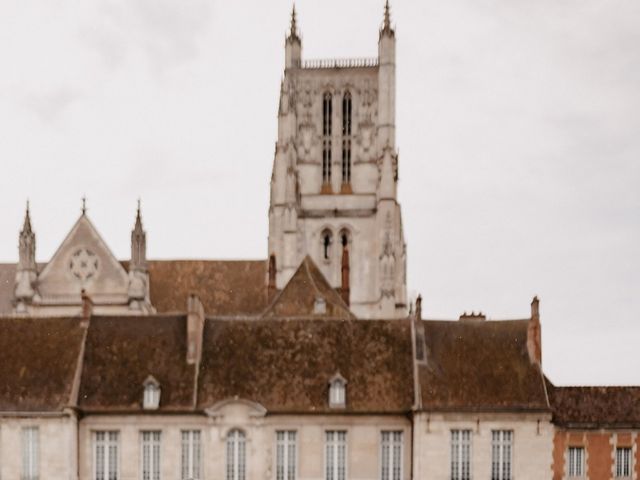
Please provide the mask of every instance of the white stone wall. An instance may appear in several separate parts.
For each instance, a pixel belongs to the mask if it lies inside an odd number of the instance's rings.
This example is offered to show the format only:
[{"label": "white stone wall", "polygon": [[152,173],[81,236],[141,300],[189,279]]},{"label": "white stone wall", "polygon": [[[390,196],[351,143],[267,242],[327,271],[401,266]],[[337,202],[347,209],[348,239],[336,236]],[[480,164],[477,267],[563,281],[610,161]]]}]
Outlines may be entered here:
[{"label": "white stone wall", "polygon": [[71,415],[67,416],[45,417],[34,415],[28,418],[12,417],[0,417],[0,479],[5,480],[19,480],[22,476],[23,471],[22,428],[38,427],[38,454],[39,478],[49,480],[70,480],[76,478],[76,437],[77,431],[75,418]]},{"label": "white stone wall", "polygon": [[491,479],[491,456],[492,430],[513,430],[513,479],[541,480],[552,478],[552,454],[554,429],[549,414],[423,414],[417,415],[415,422],[414,470],[416,480],[449,480],[451,459],[451,429],[468,429],[472,431],[471,461],[471,474],[474,479]]},{"label": "white stone wall", "polygon": [[80,431],[80,442],[81,454],[80,465],[81,479],[90,479],[93,468],[92,448],[93,432],[97,430],[118,430],[120,434],[120,480],[132,480],[140,478],[141,430],[158,430],[162,432],[161,447],[162,479],[180,479],[180,432],[184,429],[199,429],[202,433],[204,479],[219,480],[225,478],[225,461],[226,435],[230,430],[238,428],[245,432],[247,440],[247,480],[266,480],[275,479],[275,442],[277,430],[295,430],[297,434],[298,480],[324,480],[324,454],[325,430],[347,430],[347,473],[349,480],[379,480],[380,440],[382,430],[400,430],[404,431],[403,480],[410,480],[411,438],[410,422],[404,416],[315,416],[270,415],[264,417],[242,404],[233,404],[225,407],[212,417],[183,415],[159,416],[138,415],[134,416],[89,416],[82,420]]}]

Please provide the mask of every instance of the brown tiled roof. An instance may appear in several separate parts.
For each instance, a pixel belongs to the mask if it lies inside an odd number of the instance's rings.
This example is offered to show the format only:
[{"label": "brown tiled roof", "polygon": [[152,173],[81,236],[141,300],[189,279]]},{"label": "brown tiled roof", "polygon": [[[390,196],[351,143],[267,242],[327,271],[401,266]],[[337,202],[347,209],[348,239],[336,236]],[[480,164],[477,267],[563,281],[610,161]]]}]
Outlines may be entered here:
[{"label": "brown tiled roof", "polygon": [[213,316],[240,315],[256,315],[262,313],[267,304],[267,292],[266,283],[268,262],[265,260],[249,261],[170,260],[172,261],[149,261],[150,289],[151,302],[159,313],[179,312],[185,310],[188,295],[193,292],[199,297],[203,304],[206,313]]},{"label": "brown tiled roof", "polygon": [[195,368],[186,363],[186,317],[156,315],[132,317],[91,317],[86,345],[78,404],[82,408],[88,410],[142,410],[143,383],[150,374],[157,379],[161,387],[160,411],[183,410],[192,408]]},{"label": "brown tiled roof", "polygon": [[[315,316],[321,318],[333,318],[350,319],[355,318],[337,291],[331,287],[311,258],[306,256],[290,280],[269,306],[264,315],[269,318],[278,317],[298,317]],[[322,314],[314,314],[314,306],[317,299],[324,299],[326,306],[326,311]]]},{"label": "brown tiled roof", "polygon": [[16,268],[16,263],[4,263],[0,265],[0,315],[6,315],[11,313],[13,309],[13,304],[12,304],[14,292]]},{"label": "brown tiled roof", "polygon": [[84,331],[77,318],[36,318],[0,318],[0,411],[59,411],[70,404],[73,382],[78,362]]},{"label": "brown tiled roof", "polygon": [[328,408],[328,382],[337,372],[347,379],[347,408],[337,411],[358,412],[408,412],[413,404],[413,383],[410,322],[406,320],[377,320],[363,321],[325,320],[218,320],[208,319],[205,327],[202,362],[199,375],[199,406],[206,408],[226,399],[237,396],[242,399],[257,402],[271,412],[313,413],[335,411]]},{"label": "brown tiled roof", "polygon": [[640,387],[603,387],[589,386],[555,387],[547,379],[547,387],[553,411],[554,423],[565,427],[596,428],[616,427],[621,428],[640,428]]},{"label": "brown tiled roof", "polygon": [[427,410],[475,411],[524,410],[549,410],[541,370],[530,362],[526,345],[528,320],[508,321],[423,321],[426,349],[426,365],[419,366],[419,376],[423,408]]}]

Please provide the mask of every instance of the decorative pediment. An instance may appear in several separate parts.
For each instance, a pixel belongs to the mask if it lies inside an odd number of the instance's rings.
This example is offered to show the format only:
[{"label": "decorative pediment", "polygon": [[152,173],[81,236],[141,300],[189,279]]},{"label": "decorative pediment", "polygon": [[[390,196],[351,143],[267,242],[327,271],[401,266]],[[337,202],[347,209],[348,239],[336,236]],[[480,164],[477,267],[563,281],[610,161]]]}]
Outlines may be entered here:
[{"label": "decorative pediment", "polygon": [[114,304],[127,303],[128,274],[112,253],[87,216],[83,213],[73,227],[43,271],[38,277],[38,288],[41,298],[41,303],[48,304],[79,303],[81,292],[83,288],[95,304]]},{"label": "decorative pediment", "polygon": [[205,413],[210,417],[215,418],[221,418],[225,416],[237,417],[260,418],[264,417],[267,413],[267,409],[259,403],[235,396],[221,401],[205,409]]}]

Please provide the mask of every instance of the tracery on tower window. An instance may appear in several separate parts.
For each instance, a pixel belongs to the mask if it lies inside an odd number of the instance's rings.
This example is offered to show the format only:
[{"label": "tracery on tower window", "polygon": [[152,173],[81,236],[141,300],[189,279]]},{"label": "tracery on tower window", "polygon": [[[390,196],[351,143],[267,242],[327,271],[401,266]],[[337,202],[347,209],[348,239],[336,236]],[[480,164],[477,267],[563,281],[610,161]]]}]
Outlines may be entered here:
[{"label": "tracery on tower window", "polygon": [[352,118],[352,100],[350,92],[346,91],[344,94],[342,102],[342,183],[343,187],[342,190],[345,194],[345,186],[349,185],[351,180],[351,150]]},{"label": "tracery on tower window", "polygon": [[331,144],[332,122],[332,96],[330,92],[325,92],[323,99],[323,150],[322,167],[323,191],[325,190],[325,186],[329,186],[331,181]]}]

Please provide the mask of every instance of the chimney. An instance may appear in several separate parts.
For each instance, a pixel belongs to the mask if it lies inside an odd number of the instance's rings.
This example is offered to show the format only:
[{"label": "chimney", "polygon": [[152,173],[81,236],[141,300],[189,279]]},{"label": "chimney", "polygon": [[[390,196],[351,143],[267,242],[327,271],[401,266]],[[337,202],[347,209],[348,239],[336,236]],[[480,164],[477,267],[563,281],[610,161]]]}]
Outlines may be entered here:
[{"label": "chimney", "polygon": [[204,308],[198,296],[194,294],[190,294],[188,298],[187,307],[187,355],[186,359],[188,364],[199,364],[202,353],[202,346],[204,323],[205,319]]},{"label": "chimney", "polygon": [[348,306],[350,303],[350,266],[348,246],[347,242],[344,242],[343,247],[342,253],[341,268],[341,287],[340,292],[344,301]]},{"label": "chimney", "polygon": [[459,321],[468,322],[481,322],[486,320],[486,315],[481,312],[476,313],[475,310],[468,314],[466,311],[459,317]]},{"label": "chimney", "polygon": [[418,321],[422,319],[422,298],[420,294],[419,294],[416,299],[415,308],[415,317]]},{"label": "chimney", "polygon": [[527,336],[527,349],[531,362],[541,366],[541,328],[539,310],[539,300],[536,295],[531,302],[531,316],[528,323]]},{"label": "chimney", "polygon": [[83,321],[88,322],[92,314],[93,307],[93,303],[90,297],[87,293],[85,289],[82,289],[81,292],[82,314]]},{"label": "chimney", "polygon": [[277,274],[276,265],[276,259],[275,254],[271,254],[269,258],[268,269],[268,274],[267,297],[268,301],[274,298],[277,291],[276,286],[276,272]]}]

